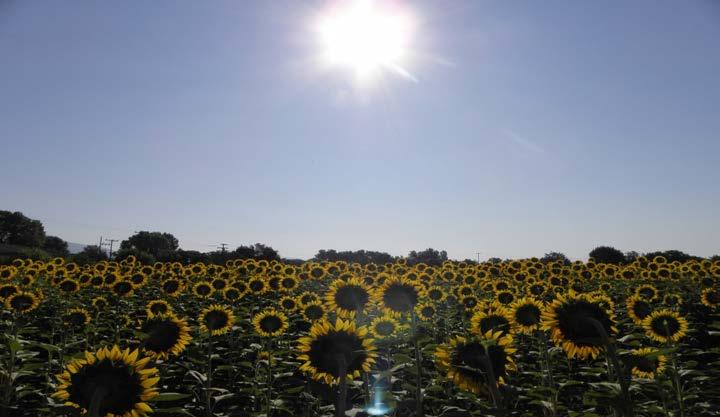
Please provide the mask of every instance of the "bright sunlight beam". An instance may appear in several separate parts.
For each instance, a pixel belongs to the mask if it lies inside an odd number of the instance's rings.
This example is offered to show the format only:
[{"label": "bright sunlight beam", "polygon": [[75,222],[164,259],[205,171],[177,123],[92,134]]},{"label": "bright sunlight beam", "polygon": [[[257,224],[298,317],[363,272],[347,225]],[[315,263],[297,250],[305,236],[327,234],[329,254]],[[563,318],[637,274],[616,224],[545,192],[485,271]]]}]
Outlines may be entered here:
[{"label": "bright sunlight beam", "polygon": [[372,0],[355,0],[346,2],[340,2],[321,15],[316,28],[323,51],[322,58],[325,64],[350,70],[360,81],[378,74],[382,71],[390,71],[410,80],[417,81],[402,65],[407,58],[410,39],[413,31],[413,20],[409,13],[397,7],[391,7],[388,2],[383,4]]}]

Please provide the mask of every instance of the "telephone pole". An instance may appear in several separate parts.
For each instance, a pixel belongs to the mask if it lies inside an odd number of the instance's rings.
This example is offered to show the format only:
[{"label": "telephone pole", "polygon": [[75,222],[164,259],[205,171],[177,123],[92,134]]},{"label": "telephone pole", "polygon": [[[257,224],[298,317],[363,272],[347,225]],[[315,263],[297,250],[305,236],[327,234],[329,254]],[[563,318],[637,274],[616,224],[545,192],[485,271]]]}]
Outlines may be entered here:
[{"label": "telephone pole", "polygon": [[477,261],[479,265],[480,263],[480,254],[481,256],[482,252],[476,252],[477,256]]},{"label": "telephone pole", "polygon": [[117,239],[106,239],[106,242],[110,242],[108,243],[101,243],[101,245],[109,246],[109,251],[108,258],[112,260],[113,248],[114,243],[120,241]]},{"label": "telephone pole", "polygon": [[218,249],[220,249],[222,253],[225,253],[227,248],[228,244],[224,243],[220,243],[218,247]]}]

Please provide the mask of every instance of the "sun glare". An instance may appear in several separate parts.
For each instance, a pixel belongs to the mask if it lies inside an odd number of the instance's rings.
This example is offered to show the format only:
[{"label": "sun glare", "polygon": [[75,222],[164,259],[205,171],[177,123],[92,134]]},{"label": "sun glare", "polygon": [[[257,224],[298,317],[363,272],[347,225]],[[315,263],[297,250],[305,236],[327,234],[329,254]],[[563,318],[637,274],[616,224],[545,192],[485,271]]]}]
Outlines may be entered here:
[{"label": "sun glare", "polygon": [[412,34],[413,24],[411,17],[407,12],[397,7],[370,0],[356,0],[339,3],[323,14],[318,21],[317,30],[322,49],[322,60],[327,65],[349,69],[358,79],[363,79],[383,71],[391,71],[407,78],[414,79],[403,66],[408,54],[409,42]]}]

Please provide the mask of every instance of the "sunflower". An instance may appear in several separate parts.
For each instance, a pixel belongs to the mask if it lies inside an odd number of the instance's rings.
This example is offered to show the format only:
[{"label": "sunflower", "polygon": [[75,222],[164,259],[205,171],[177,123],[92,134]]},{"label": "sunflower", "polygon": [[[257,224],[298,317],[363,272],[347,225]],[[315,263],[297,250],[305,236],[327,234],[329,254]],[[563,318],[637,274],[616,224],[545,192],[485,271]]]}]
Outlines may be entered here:
[{"label": "sunflower", "polygon": [[512,316],[510,310],[498,303],[493,303],[487,308],[477,310],[471,318],[471,332],[479,337],[485,334],[489,331],[498,332],[502,334],[507,334],[511,331]]},{"label": "sunflower", "polygon": [[508,372],[517,369],[511,355],[517,350],[512,347],[512,338],[509,334],[502,336],[500,332],[488,331],[481,339],[473,337],[468,338],[461,336],[452,337],[448,343],[439,346],[435,352],[436,365],[445,376],[461,389],[475,393],[483,392],[483,388],[489,381],[488,377],[491,370],[497,383],[504,384]]},{"label": "sunflower", "polygon": [[650,348],[641,348],[630,351],[630,356],[626,360],[628,367],[631,367],[632,376],[639,378],[654,379],[656,375],[660,374],[664,371],[667,358],[656,349]]},{"label": "sunflower", "polygon": [[423,294],[421,286],[405,278],[392,277],[387,279],[383,285],[375,293],[374,297],[376,302],[380,305],[387,314],[397,315],[412,312],[415,306]]},{"label": "sunflower", "polygon": [[200,281],[193,286],[193,292],[197,297],[204,298],[209,298],[213,294],[214,290],[212,286],[208,282]]},{"label": "sunflower", "polygon": [[169,296],[176,296],[182,292],[183,286],[180,280],[176,278],[171,278],[162,282],[161,287],[164,293]]},{"label": "sunflower", "polygon": [[142,342],[142,346],[147,354],[156,359],[167,359],[171,355],[177,356],[184,350],[191,340],[190,329],[186,321],[178,318],[172,314],[160,314],[151,315],[148,320],[143,324],[141,330],[147,335]]},{"label": "sunflower", "polygon": [[358,278],[351,278],[345,281],[339,279],[332,282],[325,297],[329,309],[335,312],[341,317],[354,317],[355,313],[362,312],[370,300],[371,294],[369,287],[366,286],[363,281]]},{"label": "sunflower", "polygon": [[315,301],[307,303],[301,307],[303,317],[310,322],[314,322],[323,319],[325,316],[325,310],[322,304],[318,301]]},{"label": "sunflower", "polygon": [[5,299],[5,305],[6,309],[11,310],[20,314],[28,313],[38,307],[39,303],[39,299],[34,293],[23,291],[21,291],[11,295]]},{"label": "sunflower", "polygon": [[123,280],[119,280],[112,284],[112,290],[114,294],[120,297],[127,297],[131,296],[134,292],[135,288],[131,281]]},{"label": "sunflower", "polygon": [[688,323],[686,319],[682,317],[676,312],[666,309],[661,309],[653,312],[642,321],[642,325],[645,330],[648,337],[657,342],[661,343],[676,342],[686,335],[688,330]]},{"label": "sunflower", "polygon": [[146,312],[148,317],[152,317],[156,315],[160,315],[170,313],[172,312],[172,307],[166,301],[162,300],[152,300],[147,303],[146,308]]},{"label": "sunflower", "polygon": [[437,312],[437,310],[434,303],[428,302],[421,302],[415,306],[415,313],[420,320],[425,321],[430,321],[434,319]]},{"label": "sunflower", "polygon": [[4,285],[0,285],[0,300],[2,300],[20,291],[20,289],[17,285],[13,284],[2,284]]},{"label": "sunflower", "polygon": [[298,306],[297,300],[293,297],[289,296],[285,296],[280,299],[278,303],[281,308],[286,311],[291,312],[296,310]]},{"label": "sunflower", "polygon": [[385,315],[374,318],[371,322],[370,325],[370,331],[375,338],[379,339],[383,339],[388,337],[400,330],[400,324],[395,318],[390,315]]},{"label": "sunflower", "polygon": [[648,284],[644,284],[636,288],[635,294],[648,301],[652,301],[656,299],[658,295],[658,289],[652,285]]},{"label": "sunflower", "polygon": [[510,290],[504,290],[499,292],[498,292],[496,296],[496,300],[500,303],[504,305],[509,305],[513,303],[515,299],[515,294]]},{"label": "sunflower", "polygon": [[201,323],[200,328],[202,332],[207,332],[214,336],[221,335],[228,332],[232,327],[234,320],[234,314],[230,308],[218,304],[214,304],[201,311],[198,320]]},{"label": "sunflower", "polygon": [[297,300],[300,307],[303,307],[311,303],[318,302],[320,301],[320,297],[315,293],[307,291],[305,291],[298,296]]},{"label": "sunflower", "polygon": [[222,278],[216,278],[211,281],[211,285],[214,290],[222,292],[228,285],[228,283],[226,279]]},{"label": "sunflower", "polygon": [[585,294],[578,295],[571,292],[567,295],[560,295],[542,312],[542,330],[551,330],[551,337],[556,345],[562,346],[568,357],[573,358],[585,359],[589,357],[596,358],[600,351],[604,347],[607,337],[617,332],[612,311],[603,306],[594,296]]},{"label": "sunflower", "polygon": [[522,333],[530,333],[539,328],[543,307],[544,309],[543,303],[532,298],[526,297],[516,300],[511,306],[511,314],[513,327]]},{"label": "sunflower", "polygon": [[86,325],[90,322],[90,316],[87,310],[83,308],[73,308],[68,310],[63,317],[63,321],[68,325],[75,328],[80,328]]},{"label": "sunflower", "polygon": [[701,300],[702,304],[708,307],[713,308],[717,307],[720,303],[720,293],[717,289],[713,288],[705,288],[701,294]]},{"label": "sunflower", "polygon": [[51,396],[63,401],[68,405],[77,407],[83,410],[89,410],[94,406],[98,411],[97,416],[142,417],[153,411],[146,402],[155,397],[158,393],[155,387],[159,380],[157,368],[147,368],[150,358],[146,357],[139,358],[139,351],[126,349],[121,351],[116,344],[112,349],[102,348],[95,353],[86,351],[84,359],[78,359],[69,363],[62,374],[57,376],[59,384],[57,391]]},{"label": "sunflower", "polygon": [[253,326],[255,330],[260,336],[267,337],[277,337],[282,335],[289,327],[289,322],[287,317],[284,313],[276,311],[275,309],[269,308],[271,309],[266,309],[255,315],[252,320]]},{"label": "sunflower", "polygon": [[95,297],[91,300],[92,307],[93,306],[96,310],[100,311],[107,307],[109,305],[108,301],[105,297],[99,296]]},{"label": "sunflower", "polygon": [[429,300],[435,303],[440,303],[445,300],[446,296],[445,291],[441,287],[436,285],[432,285],[426,289],[425,294]]},{"label": "sunflower", "polygon": [[367,337],[368,330],[364,327],[356,327],[355,323],[338,318],[334,324],[325,320],[314,323],[311,328],[308,336],[301,337],[298,341],[299,359],[301,361],[300,370],[309,374],[313,379],[330,384],[339,383],[342,377],[352,378],[359,377],[362,371],[369,372],[377,356],[374,340]]},{"label": "sunflower", "polygon": [[[474,309],[478,306],[479,302],[478,298],[474,295],[470,295],[463,297],[459,300],[465,309],[469,311]],[[450,297],[447,298],[450,299]]]},{"label": "sunflower", "polygon": [[264,293],[268,291],[268,287],[266,281],[262,277],[256,276],[250,279],[247,284],[250,292],[255,295],[259,295]]},{"label": "sunflower", "polygon": [[79,291],[80,287],[79,283],[73,279],[67,278],[68,279],[64,279],[58,284],[58,288],[62,291],[66,293],[74,293],[78,291]]},{"label": "sunflower", "polygon": [[292,292],[293,291],[297,288],[299,284],[297,279],[295,277],[291,276],[286,276],[280,280],[280,289],[284,291]]},{"label": "sunflower", "polygon": [[646,317],[652,313],[653,309],[652,305],[647,300],[640,296],[636,295],[632,295],[626,299],[626,307],[628,315],[630,316],[634,323],[640,325],[644,319]]},{"label": "sunflower", "polygon": [[683,300],[681,296],[679,294],[673,293],[668,293],[670,294],[666,294],[663,298],[663,304],[670,307],[678,307],[682,304]]},{"label": "sunflower", "polygon": [[237,301],[241,299],[241,298],[246,294],[239,289],[234,287],[229,287],[223,290],[223,298],[227,301]]}]

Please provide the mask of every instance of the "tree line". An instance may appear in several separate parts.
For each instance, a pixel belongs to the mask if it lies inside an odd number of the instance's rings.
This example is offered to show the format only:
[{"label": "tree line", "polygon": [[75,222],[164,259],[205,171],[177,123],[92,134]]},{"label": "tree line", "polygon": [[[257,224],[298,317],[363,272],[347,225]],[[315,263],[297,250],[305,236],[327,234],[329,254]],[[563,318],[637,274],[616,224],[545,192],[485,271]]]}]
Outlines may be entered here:
[{"label": "tree line", "polygon": [[[277,250],[268,245],[260,243],[239,246],[233,250],[220,250],[205,252],[181,249],[177,238],[171,233],[152,231],[140,231],[121,242],[119,250],[112,255],[113,259],[120,260],[133,256],[144,263],[163,262],[180,262],[186,264],[199,262],[221,264],[234,259],[276,260],[291,263],[301,263],[305,260],[282,258]],[[8,263],[17,258],[47,259],[53,257],[63,257],[78,263],[84,264],[108,259],[108,253],[96,245],[88,245],[79,253],[70,255],[67,242],[59,237],[46,235],[42,222],[27,217],[20,212],[0,211],[0,264]],[[406,257],[393,256],[385,252],[369,250],[339,251],[332,249],[320,249],[311,260],[318,261],[344,261],[350,263],[366,264],[371,263],[382,264],[404,259],[411,265],[422,263],[429,265],[440,265],[449,259],[446,251],[430,248],[420,251],[410,251]],[[624,252],[610,246],[598,246],[589,253],[589,257],[598,263],[607,263],[620,265],[630,263],[641,255],[636,251]],[[664,256],[669,262],[678,261],[682,262],[693,259],[703,259],[677,250],[668,250],[647,253],[643,255],[651,259],[657,256]],[[553,261],[569,264],[570,260],[562,252],[549,252],[539,259],[545,263]],[[503,262],[501,258],[490,258],[488,262]],[[475,263],[475,260],[467,259],[463,262]],[[717,254],[710,259],[720,259]]]}]

